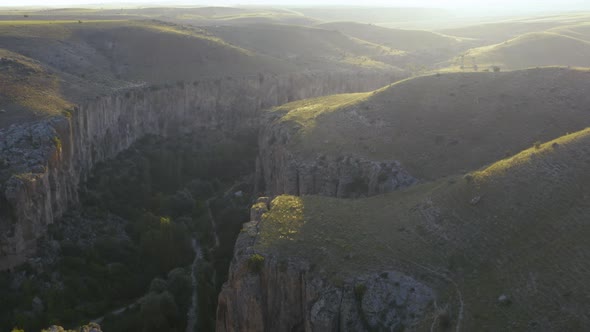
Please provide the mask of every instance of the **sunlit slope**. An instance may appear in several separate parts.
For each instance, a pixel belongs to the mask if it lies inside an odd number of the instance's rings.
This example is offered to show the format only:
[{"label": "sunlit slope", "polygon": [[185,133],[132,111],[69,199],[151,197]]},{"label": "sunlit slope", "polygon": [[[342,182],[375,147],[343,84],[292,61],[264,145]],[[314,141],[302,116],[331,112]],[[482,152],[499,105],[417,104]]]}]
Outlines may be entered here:
[{"label": "sunlit slope", "polygon": [[353,22],[333,22],[331,23],[324,23],[317,26],[326,29],[339,31],[350,36],[378,44],[384,45],[393,49],[408,51],[414,51],[428,49],[449,49],[457,46],[460,41],[456,38],[451,37],[428,31],[414,30],[390,29],[370,24],[366,24]]},{"label": "sunlit slope", "polygon": [[378,160],[398,160],[409,173],[423,180],[434,179],[478,168],[533,145],[537,141],[545,141],[590,126],[590,71],[544,68],[502,73],[459,73],[425,76],[403,81],[369,94],[356,96],[353,100],[346,95],[341,96],[347,101],[343,104],[336,96],[292,103],[274,109],[272,127],[286,127],[291,131],[288,148],[303,158],[315,158],[321,154],[344,155],[352,154]]},{"label": "sunlit slope", "polygon": [[79,23],[78,21],[0,21],[0,46],[30,57],[55,70],[95,83],[105,85],[117,85],[119,81],[156,82],[164,82],[212,76],[255,74],[263,71],[282,72],[295,70],[290,64],[279,62],[275,59],[257,55],[213,37],[200,29],[186,27],[155,21],[91,21]]},{"label": "sunlit slope", "polygon": [[583,23],[579,24],[567,25],[548,30],[552,32],[567,36],[585,41],[590,42],[590,23]]},{"label": "sunlit slope", "polygon": [[[455,327],[459,321],[463,330],[485,330],[494,331],[519,330],[577,331],[590,324],[585,311],[590,304],[590,285],[584,281],[590,279],[590,247],[586,239],[590,236],[590,225],[587,217],[590,213],[590,130],[584,130],[543,144],[466,177],[457,176],[417,186],[404,191],[365,199],[349,200],[310,196],[298,197],[282,196],[276,199],[270,212],[264,215],[257,244],[259,250],[277,252],[282,256],[302,256],[337,280],[368,271],[399,270],[423,280],[438,291],[438,308],[446,308]],[[430,328],[435,316],[425,318],[422,328]],[[510,304],[499,304],[498,298],[506,294]]]},{"label": "sunlit slope", "polygon": [[191,24],[199,26],[214,25],[230,25],[260,23],[279,23],[301,25],[309,25],[318,21],[287,9],[249,7],[251,8],[219,7],[189,7],[175,8],[171,7],[121,8],[94,8],[87,8],[39,9],[34,8],[18,9],[0,9],[0,20],[20,20],[27,14],[26,20],[56,20],[72,19],[81,20],[114,19],[118,20],[131,19],[137,20],[144,19],[156,19],[171,22]]},{"label": "sunlit slope", "polygon": [[347,36],[339,32],[316,28],[281,25],[255,24],[242,27],[208,27],[207,31],[222,39],[245,49],[310,68],[321,68],[325,69],[337,67],[388,69],[395,69],[391,63],[396,61],[404,53],[385,46]]},{"label": "sunlit slope", "polygon": [[230,75],[241,76],[269,73],[277,74],[297,71],[294,65],[266,56],[257,54],[232,45],[197,28],[191,28],[155,21],[80,21],[75,20],[53,21],[0,21],[0,127],[49,115],[66,114],[76,103],[88,98],[112,93],[114,89],[145,85],[175,84],[182,81],[191,82],[197,79],[218,78]]},{"label": "sunlit slope", "polygon": [[496,65],[506,69],[519,69],[540,66],[567,66],[590,67],[590,41],[587,40],[587,35],[582,35],[573,29],[568,31],[571,35],[561,34],[559,29],[546,32],[534,33],[526,34],[499,44],[468,50],[465,54],[466,64],[470,66],[473,60],[481,67],[485,68],[491,65]]},{"label": "sunlit slope", "polygon": [[471,25],[463,27],[454,28],[439,30],[443,34],[477,40],[483,44],[494,44],[517,37],[524,34],[536,32],[542,32],[551,29],[575,25],[582,25],[586,23],[590,20],[590,12],[577,11],[579,12],[566,12],[554,15],[526,17],[512,19],[504,21]]},{"label": "sunlit slope", "polygon": [[31,59],[0,48],[0,128],[9,123],[21,122],[49,115],[66,114],[73,106],[62,97],[60,89],[59,78],[46,70],[38,63]]},{"label": "sunlit slope", "polygon": [[525,20],[521,21],[512,21],[493,23],[489,23],[465,27],[441,30],[440,32],[447,35],[465,38],[471,38],[477,40],[483,44],[493,44],[514,38],[527,33],[540,32],[563,25],[564,23],[557,21],[544,21],[532,22]]}]

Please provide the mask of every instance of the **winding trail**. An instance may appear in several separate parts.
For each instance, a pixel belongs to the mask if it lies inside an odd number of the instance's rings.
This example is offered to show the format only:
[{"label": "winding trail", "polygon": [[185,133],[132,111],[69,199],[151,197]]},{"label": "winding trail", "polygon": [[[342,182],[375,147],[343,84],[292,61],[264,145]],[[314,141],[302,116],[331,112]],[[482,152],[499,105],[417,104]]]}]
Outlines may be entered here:
[{"label": "winding trail", "polygon": [[209,248],[209,252],[211,252],[216,249],[220,246],[220,241],[217,232],[217,224],[214,217],[213,216],[212,210],[210,206],[210,202],[216,197],[213,197],[206,200],[206,204],[208,216],[210,220],[212,231],[214,238],[214,244],[213,246]]},{"label": "winding trail", "polygon": [[144,298],[142,296],[132,303],[128,305],[119,308],[108,312],[108,313],[100,317],[91,320],[92,323],[96,323],[98,324],[102,323],[102,322],[106,316],[110,314],[115,315],[119,315],[125,311],[125,310],[130,309],[138,305],[140,305],[140,301]]},{"label": "winding trail", "polygon": [[187,315],[187,323],[186,332],[194,332],[198,322],[198,280],[197,276],[198,272],[198,267],[200,262],[203,258],[202,251],[199,243],[194,236],[192,240],[192,245],[195,255],[191,268],[191,276],[193,292],[192,297],[192,301],[191,305],[188,310]]}]

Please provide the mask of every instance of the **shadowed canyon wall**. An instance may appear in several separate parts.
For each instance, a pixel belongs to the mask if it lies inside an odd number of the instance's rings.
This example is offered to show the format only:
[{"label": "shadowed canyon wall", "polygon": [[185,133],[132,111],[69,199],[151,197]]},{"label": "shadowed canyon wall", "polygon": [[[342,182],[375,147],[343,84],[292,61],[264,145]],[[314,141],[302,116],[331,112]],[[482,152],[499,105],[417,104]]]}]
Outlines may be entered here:
[{"label": "shadowed canyon wall", "polygon": [[165,136],[207,128],[219,130],[232,135],[242,130],[257,130],[259,120],[257,115],[259,110],[295,100],[337,93],[357,91],[369,91],[398,79],[390,73],[365,73],[351,72],[329,73],[310,73],[276,76],[269,75],[244,78],[228,78],[177,84],[161,88],[154,87],[124,90],[80,104],[73,113],[32,123],[13,125],[0,131],[0,269],[10,268],[25,261],[28,253],[35,249],[36,240],[44,234],[47,225],[60,218],[66,210],[78,203],[78,186],[87,177],[95,163],[111,158],[128,147],[134,142],[148,133]]}]

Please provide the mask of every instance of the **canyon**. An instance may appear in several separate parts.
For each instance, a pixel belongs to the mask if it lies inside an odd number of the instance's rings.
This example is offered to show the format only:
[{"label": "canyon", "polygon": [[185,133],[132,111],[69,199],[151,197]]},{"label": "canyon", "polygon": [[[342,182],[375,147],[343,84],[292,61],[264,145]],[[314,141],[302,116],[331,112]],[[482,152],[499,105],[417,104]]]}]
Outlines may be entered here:
[{"label": "canyon", "polygon": [[54,117],[38,122],[13,125],[0,131],[1,157],[6,168],[3,173],[16,172],[2,184],[1,210],[3,235],[0,244],[0,266],[5,270],[25,261],[28,253],[34,252],[36,239],[43,235],[45,228],[78,202],[77,189],[96,163],[113,157],[146,134],[167,135],[174,133],[198,130],[205,128],[219,130],[232,135],[244,130],[256,130],[258,121],[257,115],[260,110],[294,100],[335,93],[371,90],[395,80],[390,74],[331,73],[301,74],[272,77],[231,78],[207,81],[197,81],[159,90],[144,88],[124,91],[79,105],[71,114]]}]

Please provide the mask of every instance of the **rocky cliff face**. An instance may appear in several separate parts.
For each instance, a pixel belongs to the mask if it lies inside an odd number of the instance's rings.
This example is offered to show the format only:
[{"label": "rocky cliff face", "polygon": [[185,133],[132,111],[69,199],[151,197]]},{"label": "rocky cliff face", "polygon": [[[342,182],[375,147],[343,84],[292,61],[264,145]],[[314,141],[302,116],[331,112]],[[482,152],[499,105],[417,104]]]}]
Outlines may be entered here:
[{"label": "rocky cliff face", "polygon": [[292,257],[280,257],[269,250],[255,249],[261,214],[268,208],[258,203],[253,210],[252,216],[258,219],[246,224],[237,241],[228,281],[220,292],[217,314],[217,331],[394,331],[400,331],[417,326],[431,308],[435,297],[433,290],[426,285],[404,274],[394,271],[382,271],[378,273],[369,273],[344,280],[334,280],[323,275],[321,268],[311,266],[303,260]]},{"label": "rocky cliff face", "polygon": [[277,116],[266,116],[259,138],[259,155],[257,159],[256,176],[257,192],[264,192],[268,195],[287,194],[292,195],[306,195],[313,194],[343,198],[354,198],[386,193],[415,184],[419,181],[403,169],[399,162],[392,160],[372,160],[348,154],[343,155],[318,153],[314,156],[304,156],[288,146],[294,136],[293,128],[278,121]]},{"label": "rocky cliff face", "polygon": [[201,128],[215,129],[233,134],[241,130],[254,129],[258,124],[257,112],[262,109],[294,100],[335,93],[355,91],[367,91],[386,84],[394,80],[390,73],[341,73],[327,74],[309,73],[281,76],[262,75],[246,78],[234,78],[189,82],[180,82],[172,86],[143,88],[124,90],[83,103],[72,113],[30,124],[13,125],[0,131],[0,269],[6,269],[23,262],[29,251],[33,250],[36,239],[44,233],[46,226],[58,218],[71,206],[78,202],[77,190],[80,182],[84,180],[96,163],[112,157],[146,134],[168,135],[197,130]]}]

